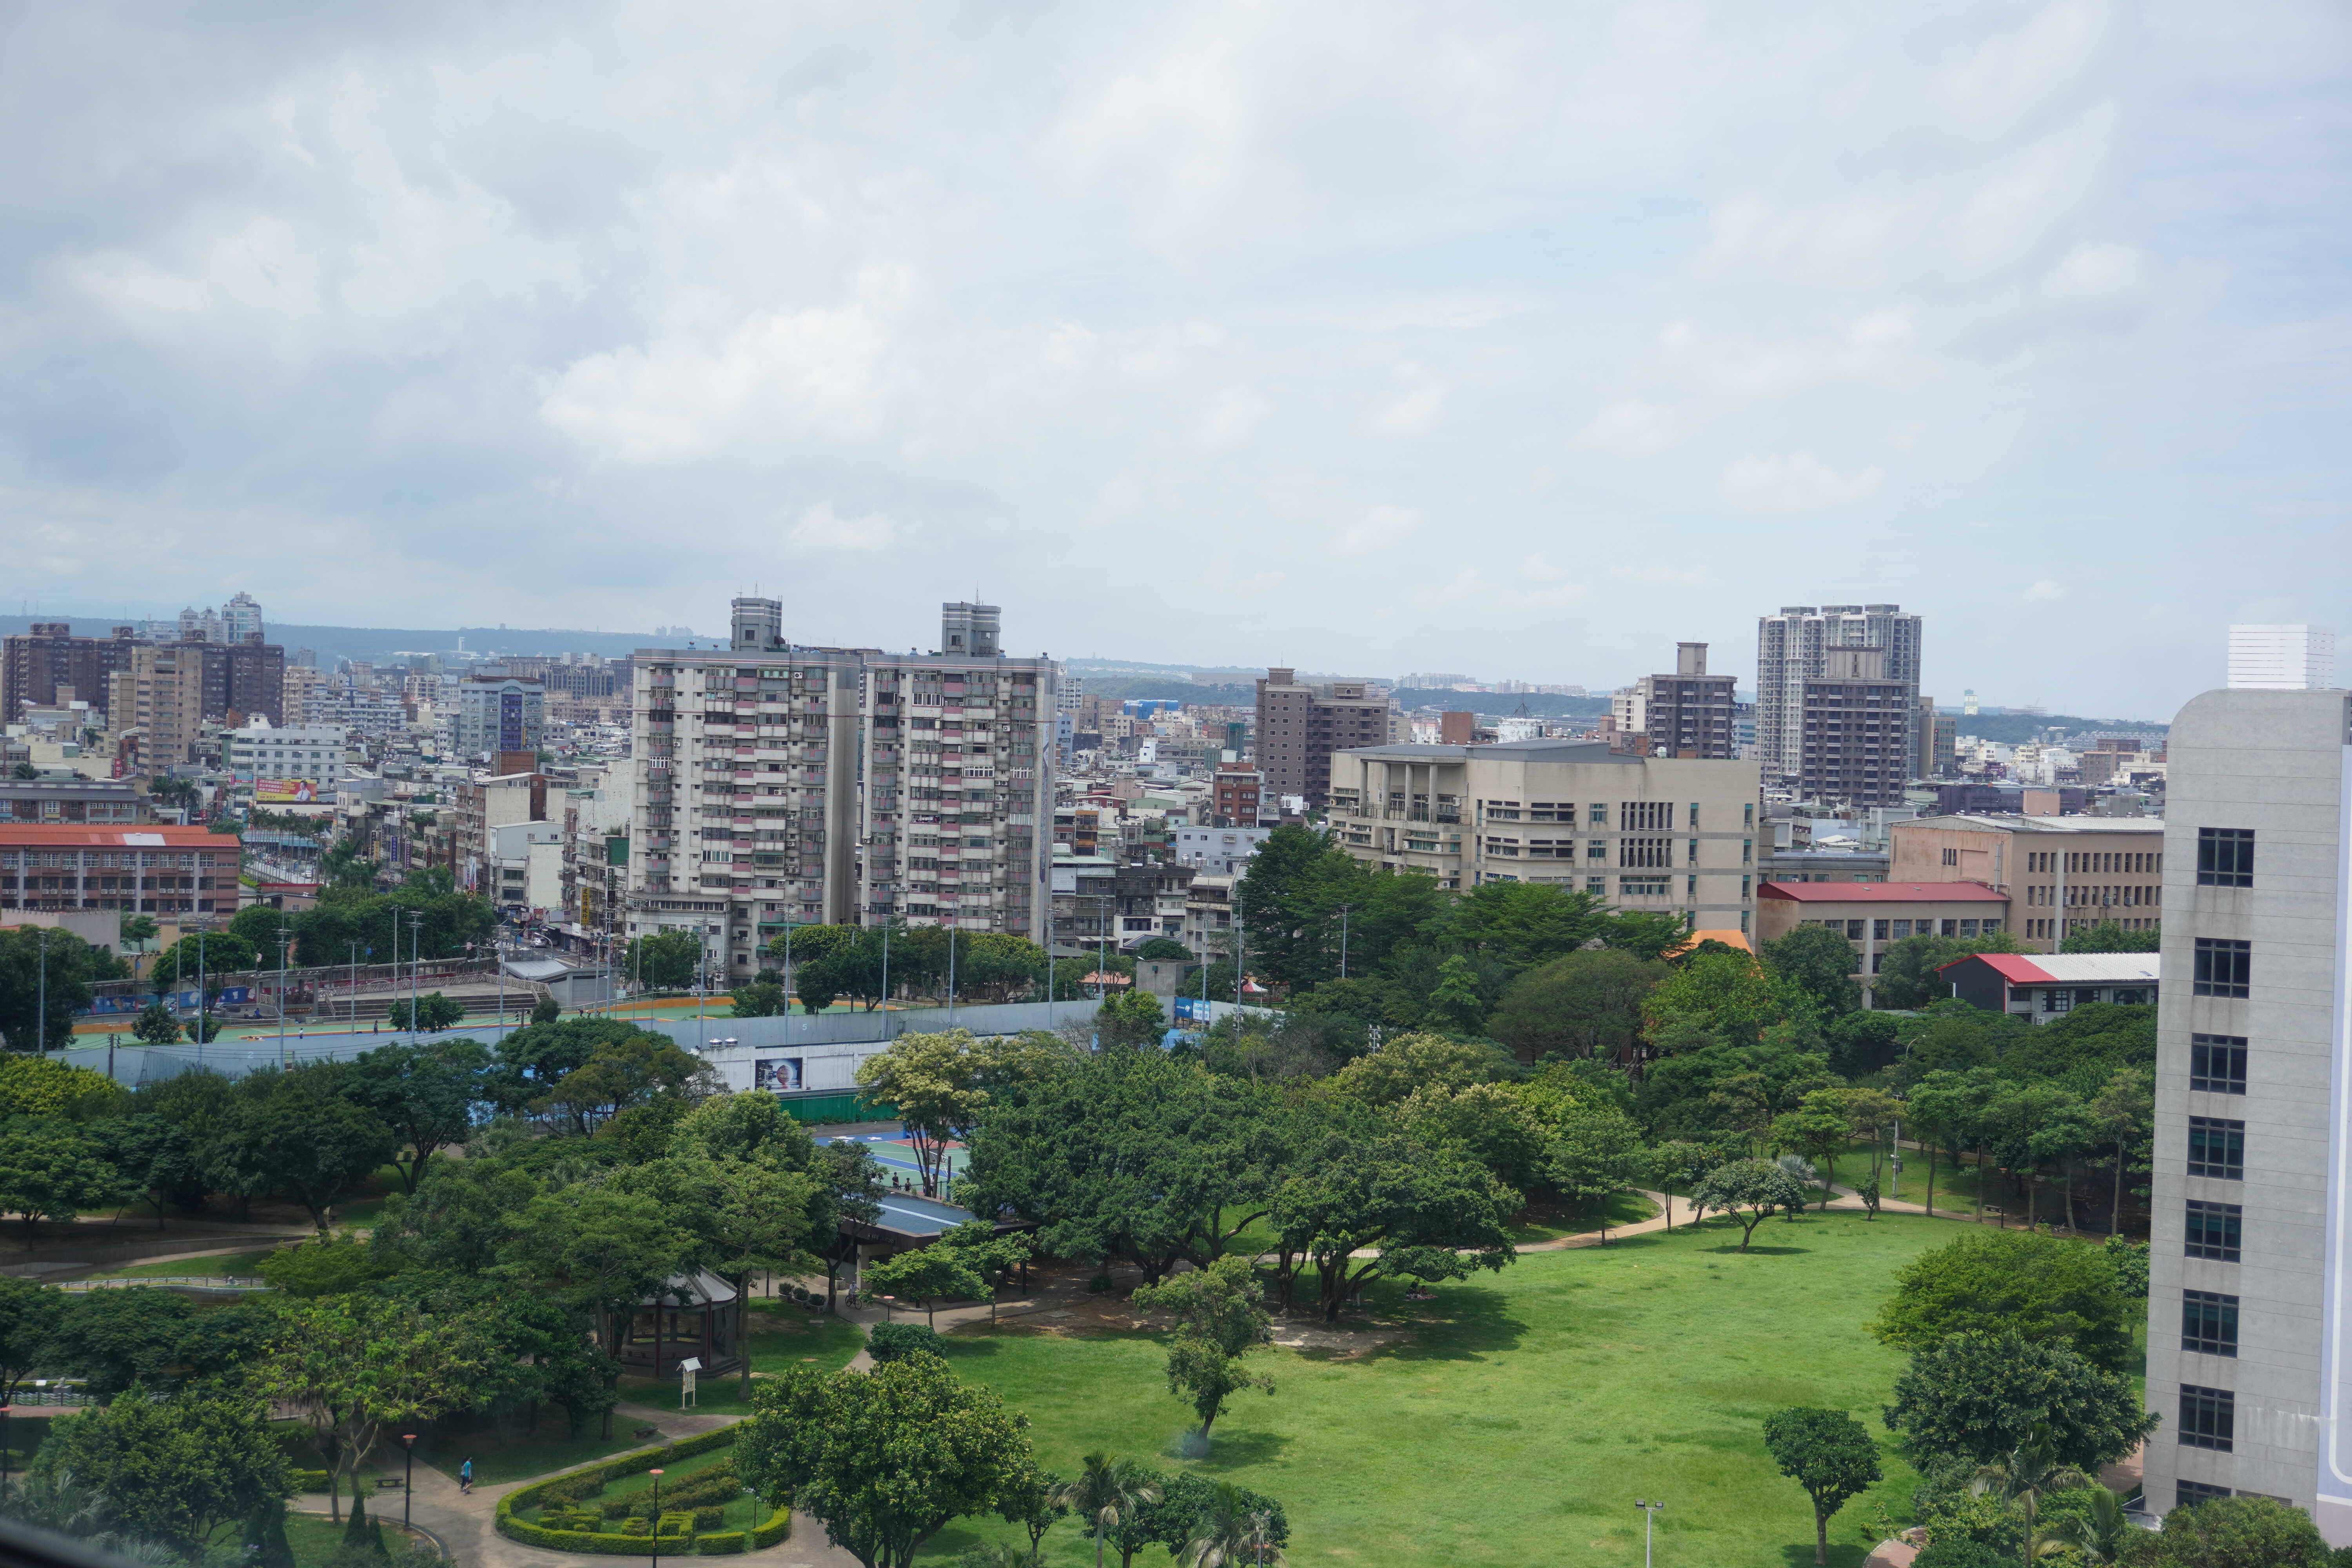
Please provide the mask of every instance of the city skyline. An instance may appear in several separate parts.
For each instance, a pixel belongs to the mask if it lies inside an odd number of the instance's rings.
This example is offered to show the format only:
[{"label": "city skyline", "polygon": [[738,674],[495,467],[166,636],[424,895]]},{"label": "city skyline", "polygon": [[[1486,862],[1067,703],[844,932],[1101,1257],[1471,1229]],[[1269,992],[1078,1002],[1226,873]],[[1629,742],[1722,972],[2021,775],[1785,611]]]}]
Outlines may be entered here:
[{"label": "city skyline", "polygon": [[[1641,673],[1677,637],[1734,648],[1781,602],[1902,601],[1939,628],[1925,689],[1969,685],[2055,707],[2155,713],[2207,685],[2228,623],[2344,620],[2338,357],[2341,268],[2323,217],[2341,204],[2345,18],[2316,5],[2245,13],[2072,0],[1945,12],[949,12],[917,31],[879,15],[678,18],[624,5],[493,18],[457,9],[285,19],[48,8],[20,18],[10,123],[31,155],[0,175],[16,223],[0,241],[0,489],[17,594],[47,604],[184,603],[184,562],[337,623],[425,605],[458,620],[655,626],[708,620],[709,567],[785,598],[806,641],[921,641],[929,604],[979,595],[1047,647],[1395,671],[1428,666]],[[2093,656],[2049,668],[2053,636]]]}]

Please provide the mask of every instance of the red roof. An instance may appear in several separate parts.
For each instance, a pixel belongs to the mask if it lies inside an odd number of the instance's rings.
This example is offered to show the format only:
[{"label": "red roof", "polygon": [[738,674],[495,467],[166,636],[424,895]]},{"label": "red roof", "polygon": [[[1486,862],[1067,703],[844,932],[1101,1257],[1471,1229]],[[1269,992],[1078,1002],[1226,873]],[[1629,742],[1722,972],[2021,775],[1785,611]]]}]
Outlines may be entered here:
[{"label": "red roof", "polygon": [[1972,960],[1982,963],[1995,970],[2011,984],[2051,983],[2055,977],[2025,955],[2004,953],[1980,953],[1957,960],[1938,967],[1938,972]]},{"label": "red roof", "polygon": [[40,824],[0,823],[0,844],[22,847],[75,847],[201,848],[233,851],[241,846],[233,835],[218,835],[205,827],[166,825],[89,826],[79,824]]},{"label": "red roof", "polygon": [[1958,880],[1947,882],[1765,882],[1759,888],[1759,898],[1775,898],[1811,903],[1884,902],[2008,902],[2007,895],[1981,883]]}]

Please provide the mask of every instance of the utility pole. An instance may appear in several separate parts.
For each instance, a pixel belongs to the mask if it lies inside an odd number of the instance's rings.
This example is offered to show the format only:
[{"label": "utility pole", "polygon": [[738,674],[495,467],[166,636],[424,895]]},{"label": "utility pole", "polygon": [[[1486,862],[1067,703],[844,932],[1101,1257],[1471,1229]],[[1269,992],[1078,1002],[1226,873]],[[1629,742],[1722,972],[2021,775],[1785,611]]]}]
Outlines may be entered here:
[{"label": "utility pole", "polygon": [[351,999],[350,1013],[353,1032],[356,1032],[358,987],[357,979],[357,960],[360,945],[356,941],[349,943],[350,949]]},{"label": "utility pole", "polygon": [[949,923],[950,936],[950,948],[948,972],[948,1025],[950,1029],[954,1026],[956,982],[957,931],[952,916]]},{"label": "utility pole", "polygon": [[45,1055],[47,1048],[46,973],[46,953],[50,928],[40,928],[38,944],[38,986],[35,1030],[37,1053]]},{"label": "utility pole", "polygon": [[202,1067],[204,1048],[208,1029],[206,1019],[208,1000],[205,933],[200,931],[197,935],[199,961],[199,1008],[197,1036],[197,1064]]},{"label": "utility pole", "polygon": [[278,1031],[281,1070],[287,1066],[286,1036],[285,1032],[289,950],[290,942],[290,925],[282,920],[279,933],[281,952],[280,979],[277,991]]},{"label": "utility pole", "polygon": [[413,910],[407,912],[411,929],[412,952],[412,1007],[409,1026],[413,1043],[420,1023],[419,1017],[421,974],[421,926],[424,916],[422,911]]},{"label": "utility pole", "polygon": [[1339,971],[1339,978],[1343,980],[1347,977],[1349,931],[1348,921],[1349,912],[1349,906],[1343,904],[1340,908],[1342,929],[1342,935]]}]

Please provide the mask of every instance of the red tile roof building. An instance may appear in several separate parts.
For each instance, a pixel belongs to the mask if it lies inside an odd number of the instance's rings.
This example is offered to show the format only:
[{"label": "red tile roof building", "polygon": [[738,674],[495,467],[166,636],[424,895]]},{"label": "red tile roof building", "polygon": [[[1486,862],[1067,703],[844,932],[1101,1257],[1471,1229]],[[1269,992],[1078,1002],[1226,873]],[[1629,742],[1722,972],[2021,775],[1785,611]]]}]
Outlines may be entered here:
[{"label": "red tile roof building", "polygon": [[110,909],[145,914],[233,913],[237,906],[241,846],[236,837],[197,827],[147,826],[124,827],[0,823],[0,910]]}]

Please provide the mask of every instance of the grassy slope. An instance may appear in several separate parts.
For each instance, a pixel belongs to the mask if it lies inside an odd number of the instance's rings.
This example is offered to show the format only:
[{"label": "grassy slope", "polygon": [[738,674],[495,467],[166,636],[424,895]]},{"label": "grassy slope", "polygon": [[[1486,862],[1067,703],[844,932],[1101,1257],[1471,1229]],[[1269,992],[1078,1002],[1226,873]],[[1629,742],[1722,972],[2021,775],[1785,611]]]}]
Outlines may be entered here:
[{"label": "grassy slope", "polygon": [[[1792,1404],[1849,1409],[1879,1438],[1888,1479],[1834,1521],[1832,1562],[1851,1567],[1864,1556],[1880,1504],[1900,1522],[1915,1479],[1876,1417],[1901,1361],[1861,1331],[1901,1261],[1957,1233],[1945,1222],[1835,1214],[1759,1227],[1756,1251],[1741,1257],[1723,1222],[1593,1249],[1527,1256],[1501,1275],[1443,1288],[1412,1342],[1355,1360],[1280,1351],[1265,1359],[1279,1392],[1236,1397],[1201,1469],[1281,1498],[1294,1524],[1294,1561],[1461,1564],[1623,1564],[1641,1551],[1637,1495],[1668,1500],[1659,1521],[1661,1562],[1738,1568],[1811,1562],[1811,1513],[1801,1490],[1775,1472],[1760,1446],[1761,1417]],[[1067,1473],[1091,1447],[1140,1455],[1169,1469],[1190,1413],[1165,1391],[1160,1344],[1149,1335],[1057,1337],[1011,1328],[952,1335],[950,1352],[960,1373],[995,1386],[1031,1418],[1041,1462]],[[960,1521],[928,1545],[922,1562],[949,1563],[973,1539],[1012,1540],[1010,1528],[991,1520]],[[1065,1524],[1048,1538],[1047,1561],[1067,1566],[1093,1561],[1083,1537]],[[1372,1305],[1384,1312],[1400,1306],[1392,1289],[1374,1288]]]}]

